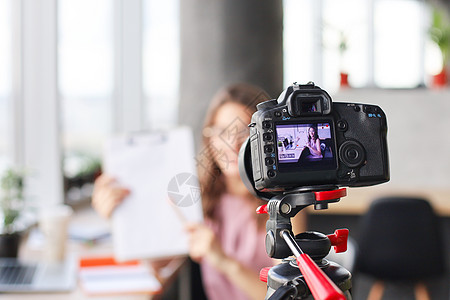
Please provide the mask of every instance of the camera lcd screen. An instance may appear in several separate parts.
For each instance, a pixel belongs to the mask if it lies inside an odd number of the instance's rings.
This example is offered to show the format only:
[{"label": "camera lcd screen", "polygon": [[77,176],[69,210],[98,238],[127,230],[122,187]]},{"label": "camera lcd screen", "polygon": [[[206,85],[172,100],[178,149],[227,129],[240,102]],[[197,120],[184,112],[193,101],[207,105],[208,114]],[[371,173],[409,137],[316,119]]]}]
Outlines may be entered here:
[{"label": "camera lcd screen", "polygon": [[335,156],[334,141],[330,122],[317,122],[318,123],[282,124],[276,124],[277,144],[277,154],[279,171],[286,171],[319,170],[331,170],[336,169],[336,160]]}]

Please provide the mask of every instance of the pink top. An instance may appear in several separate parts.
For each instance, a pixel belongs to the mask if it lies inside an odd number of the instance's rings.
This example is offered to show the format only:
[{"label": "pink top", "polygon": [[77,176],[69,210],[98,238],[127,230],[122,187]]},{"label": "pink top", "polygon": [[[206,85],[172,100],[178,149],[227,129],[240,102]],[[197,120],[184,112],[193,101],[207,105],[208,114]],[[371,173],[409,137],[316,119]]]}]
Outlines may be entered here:
[{"label": "pink top", "polygon": [[[255,215],[255,208],[250,205],[247,201],[237,197],[226,194],[221,197],[217,210],[218,221],[208,225],[213,229],[221,244],[226,255],[232,257],[247,267],[253,269],[257,275],[262,267],[273,266],[273,260],[265,253],[265,228],[258,230]],[[201,265],[202,276],[204,288],[209,300],[231,299],[236,300],[243,300],[248,298],[239,288],[235,286],[223,275],[204,261]]]}]

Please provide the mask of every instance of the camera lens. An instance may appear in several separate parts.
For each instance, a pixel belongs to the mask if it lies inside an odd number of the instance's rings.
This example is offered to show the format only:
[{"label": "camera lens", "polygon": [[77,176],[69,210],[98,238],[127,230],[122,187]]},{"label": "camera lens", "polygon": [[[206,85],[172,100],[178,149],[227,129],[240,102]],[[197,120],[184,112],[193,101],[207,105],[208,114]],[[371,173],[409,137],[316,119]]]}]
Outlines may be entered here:
[{"label": "camera lens", "polygon": [[364,162],[365,158],[364,148],[357,142],[355,141],[346,141],[340,146],[339,151],[339,155],[342,162],[349,167],[353,168],[359,166]]}]

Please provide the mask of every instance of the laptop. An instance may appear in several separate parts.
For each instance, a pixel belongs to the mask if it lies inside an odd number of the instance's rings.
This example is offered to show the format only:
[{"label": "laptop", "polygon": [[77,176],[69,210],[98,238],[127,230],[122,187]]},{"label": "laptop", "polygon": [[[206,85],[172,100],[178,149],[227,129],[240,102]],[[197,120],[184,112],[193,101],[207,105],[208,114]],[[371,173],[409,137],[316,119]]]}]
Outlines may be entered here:
[{"label": "laptop", "polygon": [[76,260],[72,258],[68,258],[63,262],[59,263],[41,262],[28,262],[12,258],[0,258],[0,292],[67,292],[73,290],[76,284],[76,277],[77,267]]}]

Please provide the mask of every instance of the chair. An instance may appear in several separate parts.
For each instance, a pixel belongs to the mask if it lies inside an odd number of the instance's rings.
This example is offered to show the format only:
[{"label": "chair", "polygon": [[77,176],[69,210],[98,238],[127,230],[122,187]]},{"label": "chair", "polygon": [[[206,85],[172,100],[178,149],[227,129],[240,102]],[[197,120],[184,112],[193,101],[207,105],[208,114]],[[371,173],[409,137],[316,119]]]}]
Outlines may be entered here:
[{"label": "chair", "polygon": [[359,227],[360,231],[358,243],[359,250],[356,261],[356,272],[368,275],[376,279],[370,290],[368,298],[372,300],[382,298],[386,282],[407,282],[414,283],[414,292],[416,299],[431,299],[424,283],[427,279],[445,276],[445,260],[444,245],[438,218],[435,214],[429,202],[420,198],[398,197],[386,197],[375,200],[371,205],[366,215],[362,217]]}]

